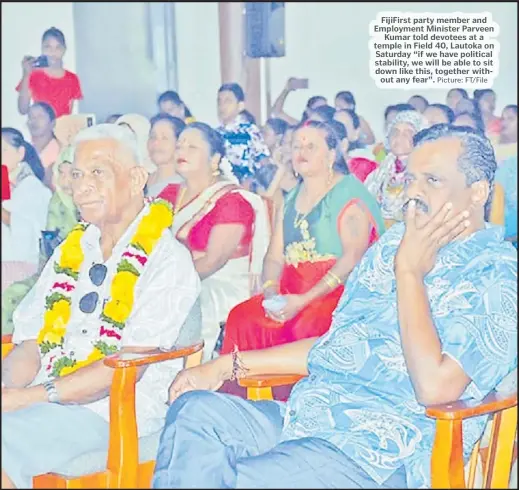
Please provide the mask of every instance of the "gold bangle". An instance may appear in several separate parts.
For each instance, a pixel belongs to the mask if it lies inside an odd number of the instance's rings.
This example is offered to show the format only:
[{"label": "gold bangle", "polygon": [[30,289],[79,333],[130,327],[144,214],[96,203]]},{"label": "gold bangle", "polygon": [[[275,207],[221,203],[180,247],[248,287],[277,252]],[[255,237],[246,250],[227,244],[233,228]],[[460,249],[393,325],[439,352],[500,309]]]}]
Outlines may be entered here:
[{"label": "gold bangle", "polygon": [[337,287],[334,281],[333,281],[326,275],[325,274],[324,279],[325,283],[332,289],[335,289]]},{"label": "gold bangle", "polygon": [[323,277],[325,278],[325,282],[329,285],[330,288],[334,289],[340,285],[341,285],[341,283],[335,275],[328,273]]},{"label": "gold bangle", "polygon": [[273,280],[268,280],[262,285],[262,289],[264,290],[272,286],[276,286],[278,284],[277,281]]},{"label": "gold bangle", "polygon": [[333,272],[329,271],[328,274],[330,276],[340,285],[342,282],[342,280],[336,275]]}]

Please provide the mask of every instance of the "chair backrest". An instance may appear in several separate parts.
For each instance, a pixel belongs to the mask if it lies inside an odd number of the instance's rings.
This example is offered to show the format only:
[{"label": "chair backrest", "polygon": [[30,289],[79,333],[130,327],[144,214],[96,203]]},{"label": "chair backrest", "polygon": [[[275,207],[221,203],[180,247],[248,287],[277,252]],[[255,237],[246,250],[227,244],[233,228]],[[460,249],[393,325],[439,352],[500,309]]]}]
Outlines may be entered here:
[{"label": "chair backrest", "polygon": [[466,469],[467,488],[510,488],[510,481],[512,466],[517,462],[517,405],[497,413],[490,419],[487,432],[488,442],[484,436],[476,445]]},{"label": "chair backrest", "polygon": [[[514,482],[510,482],[510,475],[513,475],[512,467],[517,464],[517,406],[512,406],[491,416],[486,426],[483,436],[474,449],[468,465],[466,474],[467,488],[515,488]],[[495,392],[504,394],[517,392],[517,367],[505,377],[496,388]]]}]

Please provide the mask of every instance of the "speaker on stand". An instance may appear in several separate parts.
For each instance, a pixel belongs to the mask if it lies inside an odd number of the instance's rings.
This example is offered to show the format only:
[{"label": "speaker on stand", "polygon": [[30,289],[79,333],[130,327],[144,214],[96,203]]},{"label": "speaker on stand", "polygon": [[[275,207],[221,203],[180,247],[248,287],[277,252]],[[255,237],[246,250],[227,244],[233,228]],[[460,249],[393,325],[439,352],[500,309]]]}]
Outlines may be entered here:
[{"label": "speaker on stand", "polygon": [[265,70],[265,79],[267,114],[267,118],[270,117],[271,107],[271,88],[270,57],[285,57],[285,2],[245,2],[245,7],[246,55],[251,58],[264,58]]}]

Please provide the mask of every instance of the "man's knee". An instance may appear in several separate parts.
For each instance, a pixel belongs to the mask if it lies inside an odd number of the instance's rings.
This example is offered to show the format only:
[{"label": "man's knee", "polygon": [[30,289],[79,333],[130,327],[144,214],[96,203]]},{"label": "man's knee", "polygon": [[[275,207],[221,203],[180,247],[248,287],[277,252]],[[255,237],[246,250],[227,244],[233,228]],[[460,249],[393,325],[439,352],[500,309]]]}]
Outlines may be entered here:
[{"label": "man's knee", "polygon": [[168,411],[166,419],[166,425],[173,423],[179,419],[189,418],[190,419],[196,418],[197,421],[202,422],[205,420],[213,420],[214,414],[222,410],[225,404],[222,398],[229,395],[203,390],[196,390],[182,394],[178,399],[173,402]]}]

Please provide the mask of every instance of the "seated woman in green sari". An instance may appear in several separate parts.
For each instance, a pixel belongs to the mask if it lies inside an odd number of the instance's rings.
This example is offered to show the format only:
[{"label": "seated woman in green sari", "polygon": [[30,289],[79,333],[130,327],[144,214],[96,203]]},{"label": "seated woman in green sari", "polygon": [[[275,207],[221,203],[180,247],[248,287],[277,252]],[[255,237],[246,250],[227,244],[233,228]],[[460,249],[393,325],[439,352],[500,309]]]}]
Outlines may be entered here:
[{"label": "seated woman in green sari", "polygon": [[41,238],[40,265],[39,272],[24,280],[11,284],[2,294],[2,334],[12,333],[13,329],[12,316],[15,309],[36,282],[43,267],[55,248],[68,234],[79,220],[76,208],[72,200],[70,186],[70,167],[73,157],[73,149],[69,146],[63,148],[53,167],[53,184],[56,189],[49,204],[46,229],[43,233]]},{"label": "seated woman in green sari", "polygon": [[240,304],[231,310],[225,325],[222,354],[230,353],[236,348],[241,351],[266,348],[306,338],[321,336],[329,329],[333,312],[343,291],[345,280],[368,248],[384,232],[384,223],[376,200],[356,177],[350,174],[340,152],[339,143],[332,127],[327,123],[307,122],[295,130],[292,145],[292,158],[294,169],[301,178],[300,183],[285,197],[283,207],[277,215],[277,222],[263,266],[263,292]]}]

